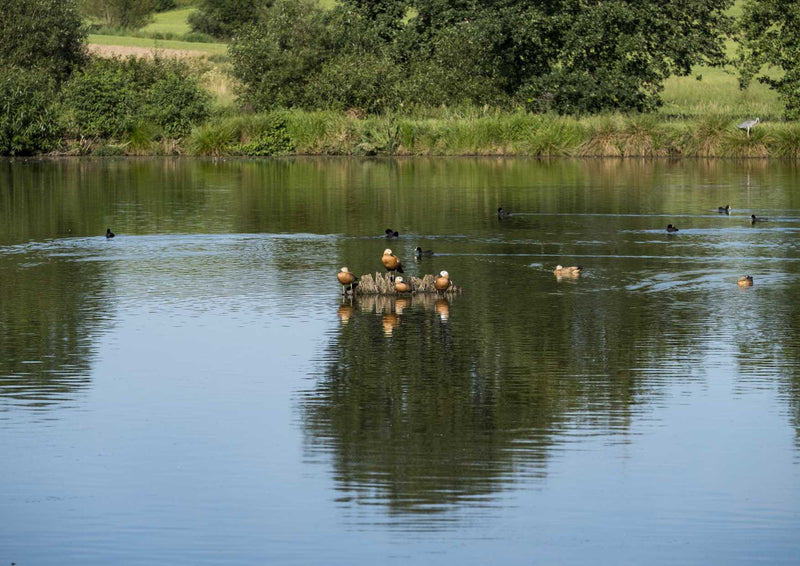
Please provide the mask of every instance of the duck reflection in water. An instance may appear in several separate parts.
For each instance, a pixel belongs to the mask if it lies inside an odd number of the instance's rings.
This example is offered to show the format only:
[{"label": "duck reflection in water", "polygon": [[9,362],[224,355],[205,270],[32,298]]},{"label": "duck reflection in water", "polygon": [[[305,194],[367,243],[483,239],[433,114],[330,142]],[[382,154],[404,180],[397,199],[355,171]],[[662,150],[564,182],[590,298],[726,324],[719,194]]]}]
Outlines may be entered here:
[{"label": "duck reflection in water", "polygon": [[382,324],[383,332],[385,336],[392,336],[395,329],[399,326],[400,322],[400,317],[395,313],[388,313],[383,315],[382,320]]},{"label": "duck reflection in water", "polygon": [[450,303],[447,299],[441,298],[437,299],[434,305],[434,309],[436,313],[440,318],[442,322],[447,322],[449,318],[450,310]]},{"label": "duck reflection in water", "polygon": [[348,324],[350,320],[354,313],[354,308],[352,304],[341,304],[338,309],[337,314],[339,318],[341,323],[344,325]]},{"label": "duck reflection in water", "polygon": [[402,315],[405,309],[410,307],[412,304],[411,298],[406,296],[402,297],[398,297],[395,301],[394,306],[395,311],[397,315]]}]

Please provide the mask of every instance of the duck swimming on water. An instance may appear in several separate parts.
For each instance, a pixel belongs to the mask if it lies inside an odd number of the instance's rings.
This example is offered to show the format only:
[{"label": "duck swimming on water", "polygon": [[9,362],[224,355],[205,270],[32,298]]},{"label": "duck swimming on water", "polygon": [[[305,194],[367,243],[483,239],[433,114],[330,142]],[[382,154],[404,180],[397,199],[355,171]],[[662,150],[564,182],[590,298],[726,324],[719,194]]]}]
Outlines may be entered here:
[{"label": "duck swimming on water", "polygon": [[718,207],[718,210],[717,210],[719,214],[730,214],[730,210],[731,208],[729,204],[723,207]]},{"label": "duck swimming on water", "polygon": [[554,270],[554,274],[558,277],[578,277],[582,268],[581,266],[574,266],[564,267],[558,264]]},{"label": "duck swimming on water", "polygon": [[768,221],[768,219],[764,217],[758,217],[754,214],[752,214],[751,217],[750,223],[752,224],[756,224],[756,222],[761,222]]},{"label": "duck swimming on water", "polygon": [[512,212],[505,210],[501,207],[500,206],[497,210],[497,214],[499,218],[506,218],[512,216],[513,214]]},{"label": "duck swimming on water", "polygon": [[107,228],[107,231],[105,235],[106,239],[115,237],[115,234],[109,229],[111,228]]},{"label": "duck swimming on water", "polygon": [[672,233],[680,231],[679,230],[679,229],[671,224],[668,224],[666,228],[666,230],[668,233]]},{"label": "duck swimming on water", "polygon": [[415,248],[415,254],[417,258],[420,258],[426,256],[433,256],[434,252],[431,250],[424,250],[420,247],[419,246]]},{"label": "duck swimming on water", "polygon": [[737,284],[741,287],[749,287],[753,285],[753,277],[750,275],[743,275],[737,280]]},{"label": "duck swimming on water", "polygon": [[393,231],[390,227],[385,230],[385,235],[387,239],[399,238],[399,234],[397,231]]}]

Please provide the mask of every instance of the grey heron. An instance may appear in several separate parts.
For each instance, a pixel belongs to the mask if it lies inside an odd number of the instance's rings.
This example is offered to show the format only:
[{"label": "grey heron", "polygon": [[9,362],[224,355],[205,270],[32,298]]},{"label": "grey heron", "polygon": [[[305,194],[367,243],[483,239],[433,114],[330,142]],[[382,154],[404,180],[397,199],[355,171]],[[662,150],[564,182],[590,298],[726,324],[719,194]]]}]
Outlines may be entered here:
[{"label": "grey heron", "polygon": [[745,121],[737,125],[737,128],[746,130],[748,139],[750,138],[750,131],[754,126],[760,122],[760,118],[757,118],[750,120]]}]

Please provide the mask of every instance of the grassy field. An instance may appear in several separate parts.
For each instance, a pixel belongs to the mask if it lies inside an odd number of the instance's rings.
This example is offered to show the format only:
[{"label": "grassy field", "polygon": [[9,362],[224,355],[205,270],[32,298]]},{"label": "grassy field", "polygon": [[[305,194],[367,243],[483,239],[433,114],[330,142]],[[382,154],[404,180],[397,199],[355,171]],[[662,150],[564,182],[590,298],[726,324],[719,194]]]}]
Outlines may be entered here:
[{"label": "grassy field", "polygon": [[186,34],[192,31],[188,23],[188,16],[195,8],[186,8],[159,13],[154,16],[153,22],[140,30],[145,33],[159,33],[163,34],[172,33],[178,35]]}]

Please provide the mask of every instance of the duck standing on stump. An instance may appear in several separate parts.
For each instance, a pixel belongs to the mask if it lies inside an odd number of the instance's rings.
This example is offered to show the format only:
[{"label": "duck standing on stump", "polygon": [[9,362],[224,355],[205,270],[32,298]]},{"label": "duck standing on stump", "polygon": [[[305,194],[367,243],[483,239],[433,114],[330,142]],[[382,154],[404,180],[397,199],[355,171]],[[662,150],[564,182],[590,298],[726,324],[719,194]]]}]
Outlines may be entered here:
[{"label": "duck standing on stump", "polygon": [[404,273],[401,263],[400,259],[392,253],[392,250],[388,248],[384,250],[382,258],[382,262],[386,270],[390,273],[391,281],[394,282],[394,273]]},{"label": "duck standing on stump", "polygon": [[403,277],[398,276],[395,280],[395,291],[398,293],[408,293],[412,291],[411,286],[408,282],[404,281]]},{"label": "duck standing on stump", "polygon": [[445,292],[451,287],[452,283],[449,278],[449,273],[443,270],[434,280],[434,285],[435,289],[439,292]]},{"label": "duck standing on stump", "polygon": [[356,284],[357,286],[358,278],[352,273],[351,273],[347,267],[342,267],[340,271],[337,275],[337,279],[342,286],[342,294],[348,293],[352,293]]},{"label": "duck standing on stump", "polygon": [[115,237],[115,234],[109,229],[111,228],[107,228],[107,233],[106,231],[105,237],[108,239]]}]

